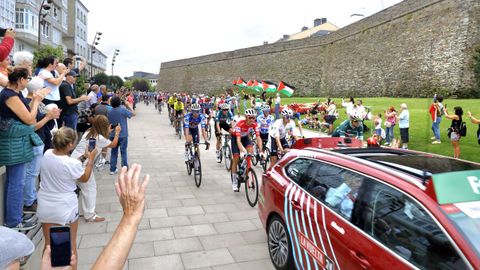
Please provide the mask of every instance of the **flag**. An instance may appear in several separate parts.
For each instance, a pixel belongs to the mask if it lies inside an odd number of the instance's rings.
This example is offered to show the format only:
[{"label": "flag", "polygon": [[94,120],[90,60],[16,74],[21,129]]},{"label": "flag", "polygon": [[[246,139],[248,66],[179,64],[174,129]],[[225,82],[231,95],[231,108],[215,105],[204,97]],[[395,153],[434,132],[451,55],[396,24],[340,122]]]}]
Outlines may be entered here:
[{"label": "flag", "polygon": [[268,93],[272,92],[276,92],[277,90],[277,85],[274,83],[267,81],[262,81],[262,85],[263,89],[264,90]]},{"label": "flag", "polygon": [[256,80],[255,79],[253,85],[255,86],[253,87],[255,92],[259,93],[263,91],[263,88],[261,80],[260,83]]},{"label": "flag", "polygon": [[252,90],[254,90],[253,87],[253,81],[251,80],[249,80],[246,85],[247,89],[254,91]]},{"label": "flag", "polygon": [[293,86],[289,85],[286,83],[282,81],[280,81],[277,91],[282,94],[283,94],[288,97],[291,97],[293,94],[295,90],[295,88]]},{"label": "flag", "polygon": [[236,85],[241,88],[247,87],[246,86],[246,84],[244,80],[240,77],[236,82]]}]

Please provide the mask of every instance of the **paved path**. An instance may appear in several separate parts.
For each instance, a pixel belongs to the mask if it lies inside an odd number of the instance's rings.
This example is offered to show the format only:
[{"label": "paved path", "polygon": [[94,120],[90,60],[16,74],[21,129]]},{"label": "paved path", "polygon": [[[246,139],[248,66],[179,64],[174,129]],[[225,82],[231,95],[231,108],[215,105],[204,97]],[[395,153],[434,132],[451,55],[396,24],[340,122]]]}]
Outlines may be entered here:
[{"label": "paved path", "polygon": [[[223,165],[215,162],[214,150],[202,151],[202,168],[203,176],[201,188],[196,188],[192,175],[188,177],[183,159],[183,141],[174,136],[174,130],[170,127],[165,113],[159,115],[154,109],[153,105],[147,106],[140,104],[137,109],[137,116],[129,122],[129,163],[140,163],[143,167],[142,173],[150,173],[151,179],[147,192],[147,207],[127,263],[124,269],[269,269],[273,269],[267,249],[266,236],[258,217],[257,208],[251,208],[248,204],[243,190],[239,193],[232,193],[229,175]],[[110,238],[122,215],[121,208],[114,190],[114,177],[108,174],[108,169],[95,173],[98,187],[97,212],[108,219],[106,223],[85,223],[81,221],[78,234],[79,258],[79,269],[90,269],[91,265]]]}]

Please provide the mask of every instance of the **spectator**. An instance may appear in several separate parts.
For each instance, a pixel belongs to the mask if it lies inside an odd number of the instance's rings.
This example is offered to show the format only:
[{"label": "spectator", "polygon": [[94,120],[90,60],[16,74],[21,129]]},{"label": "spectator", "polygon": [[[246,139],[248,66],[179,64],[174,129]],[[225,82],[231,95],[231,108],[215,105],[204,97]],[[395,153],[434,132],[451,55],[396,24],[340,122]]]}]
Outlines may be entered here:
[{"label": "spectator", "polygon": [[78,227],[78,202],[76,193],[75,193],[77,181],[82,182],[88,181],[92,172],[94,158],[96,154],[96,148],[91,152],[84,152],[89,161],[84,169],[80,160],[70,157],[69,153],[74,149],[74,145],[77,139],[76,133],[73,129],[66,127],[62,127],[55,132],[53,138],[54,149],[50,149],[46,151],[41,163],[41,177],[40,188],[38,194],[38,203],[37,216],[42,225],[43,233],[45,241],[45,247],[50,241],[50,236],[49,231],[51,226],[70,226],[71,240],[73,250],[72,254],[77,256],[76,246],[77,248],[76,238]]},{"label": "spectator", "polygon": [[102,85],[99,87],[99,91],[97,93],[97,103],[100,98],[101,100],[101,96],[104,94],[107,94],[108,96],[108,91],[106,85]]},{"label": "spectator", "polygon": [[6,58],[2,59],[0,59],[0,74],[3,74],[1,75],[0,76],[0,87],[6,87],[6,86],[8,83],[8,72],[7,68],[11,65],[11,60],[10,56],[7,55]]},{"label": "spectator", "polygon": [[[96,141],[96,147],[98,155],[100,155],[102,148],[112,148],[117,146],[119,136],[121,128],[117,126],[114,131],[114,137],[113,142],[107,139],[111,130],[109,128],[110,126],[107,117],[103,115],[95,116],[91,129],[87,130],[70,156],[73,158],[80,158],[86,151],[89,145],[89,139],[94,138]],[[95,210],[97,189],[95,178],[92,172],[88,181],[84,183],[80,182],[77,184],[80,188],[79,201],[80,213],[83,213],[85,220],[91,222],[101,222],[105,220],[105,218],[97,215]],[[85,168],[89,161],[88,159],[83,162],[84,168]]]},{"label": "spectator", "polygon": [[[32,68],[34,55],[27,51],[19,51],[21,52],[16,52],[13,56],[13,60],[16,67],[23,67],[28,69],[29,70],[29,74],[32,74]],[[28,94],[28,89],[23,89],[22,93],[26,98]]]},{"label": "spectator", "polygon": [[386,141],[385,146],[390,146],[394,138],[394,128],[396,124],[397,118],[397,113],[394,107],[392,106],[391,105],[387,111],[385,111],[385,115],[386,121],[385,119],[386,135]]},{"label": "spectator", "polygon": [[43,143],[34,130],[45,124],[47,120],[37,123],[36,118],[39,105],[44,97],[49,93],[50,89],[42,89],[34,96],[33,101],[29,104],[20,91],[26,88],[29,78],[29,71],[25,68],[13,68],[8,76],[9,81],[7,85],[0,94],[0,115],[1,119],[0,142],[0,165],[6,165],[5,212],[5,222],[6,226],[18,230],[28,230],[34,228],[36,223],[22,221],[23,209],[23,191],[25,183],[25,165],[33,159],[33,147],[42,145]]},{"label": "spectator", "polygon": [[49,56],[39,60],[37,64],[39,69],[38,77],[42,78],[45,82],[45,87],[50,88],[52,91],[44,99],[43,103],[47,105],[51,103],[57,103],[60,99],[60,94],[59,87],[63,80],[67,72],[66,68],[62,73],[60,73],[58,77],[54,77],[52,73],[56,68],[58,63],[58,59],[54,56]]},{"label": "spectator", "polygon": [[[0,60],[3,64],[4,61],[8,61],[9,55],[14,45],[15,32],[11,29],[7,29],[5,33],[5,35],[1,43],[0,44]],[[0,67],[0,92],[1,92],[3,88],[7,86],[8,82],[8,73],[6,68]],[[0,64],[0,66],[4,66],[2,65]]]},{"label": "spectator", "polygon": [[233,116],[235,116],[235,110],[237,107],[237,102],[235,97],[231,97],[230,104],[230,109],[231,111]]},{"label": "spectator", "polygon": [[343,98],[342,101],[342,107],[345,107],[346,109],[346,114],[350,116],[352,112],[351,111],[353,108],[355,104],[354,98],[352,97],[350,97],[349,100],[349,102],[345,102]]},{"label": "spectator", "polygon": [[247,101],[249,100],[249,96],[248,93],[247,93],[243,90],[242,89],[243,99],[243,107],[244,113],[247,108]]},{"label": "spectator", "polygon": [[460,154],[460,146],[459,142],[461,137],[460,128],[461,128],[463,111],[461,107],[458,106],[454,108],[454,115],[449,115],[447,109],[443,106],[443,111],[446,118],[452,120],[451,126],[448,130],[448,136],[451,141],[454,151],[454,158],[459,158]]},{"label": "spectator", "polygon": [[[37,208],[36,199],[37,201],[36,185],[37,179],[40,172],[40,165],[45,146],[48,142],[45,141],[46,135],[45,137],[46,132],[50,133],[50,129],[46,125],[50,124],[52,119],[58,119],[60,116],[60,110],[57,108],[53,108],[49,110],[46,109],[44,104],[40,102],[38,109],[37,115],[36,117],[37,123],[46,123],[40,127],[35,131],[44,144],[37,146],[33,146],[33,159],[26,164],[26,169],[25,184],[23,192],[24,204],[23,209],[24,213],[35,213]],[[39,91],[43,86],[43,80],[35,76],[27,85],[28,93],[26,99],[30,104],[33,101],[36,91]]]},{"label": "spectator", "polygon": [[[468,116],[473,124],[475,124],[480,125],[480,122],[480,120],[474,117],[471,113],[472,112],[468,112]],[[480,126],[479,127],[477,131],[477,138],[479,145],[480,143]]]},{"label": "spectator", "polygon": [[110,106],[109,101],[110,97],[107,95],[102,95],[101,99],[101,103],[96,106],[95,109],[95,116],[97,115],[101,115],[108,116],[108,112],[110,111],[112,107]]},{"label": "spectator", "polygon": [[444,109],[443,103],[442,105],[443,100],[443,96],[436,96],[435,94],[434,101],[429,110],[431,114],[432,120],[432,129],[434,136],[430,138],[433,140],[432,144],[439,144],[441,143],[440,130],[440,124],[442,120],[442,116],[444,112],[443,107]]},{"label": "spectator", "polygon": [[[115,96],[111,98],[111,103],[112,109],[108,113],[108,118],[111,124],[114,125],[120,124],[121,130],[118,143],[116,147],[112,148],[111,152],[110,171],[110,176],[118,172],[117,167],[118,151],[120,147],[122,166],[128,167],[127,153],[128,139],[128,124],[127,120],[136,114],[127,102],[125,106],[121,106],[121,101],[119,97]],[[110,140],[114,140],[114,134],[112,131],[110,135]]]},{"label": "spectator", "polygon": [[0,226],[0,269],[20,269],[20,259],[33,253],[35,247],[31,240],[24,234],[2,226]]},{"label": "spectator", "polygon": [[409,112],[405,103],[400,104],[401,111],[400,109],[400,114],[398,118],[399,120],[399,125],[401,140],[401,145],[403,149],[408,149],[409,135]]},{"label": "spectator", "polygon": [[60,122],[60,126],[66,126],[76,130],[78,121],[78,103],[88,100],[88,96],[84,95],[77,98],[76,90],[76,86],[75,86],[77,78],[79,75],[73,71],[71,71],[66,74],[66,78],[60,86],[60,100],[58,103],[59,108],[62,110]]},{"label": "spectator", "polygon": [[100,90],[98,85],[97,84],[93,84],[90,89],[92,90],[88,93],[89,100],[86,102],[87,106],[87,107],[91,107],[92,104],[97,104],[98,102],[98,96],[99,90]]},{"label": "spectator", "polygon": [[380,113],[374,117],[374,127],[375,131],[374,131],[376,135],[381,136],[382,132],[382,114]]},{"label": "spectator", "polygon": [[328,125],[328,135],[331,135],[333,132],[334,123],[335,121],[338,117],[338,113],[336,107],[336,105],[334,101],[331,101],[327,102],[328,106],[326,110],[325,121]]},{"label": "spectator", "polygon": [[279,119],[279,114],[281,102],[280,94],[278,92],[276,95],[274,110],[275,114],[275,119]]}]

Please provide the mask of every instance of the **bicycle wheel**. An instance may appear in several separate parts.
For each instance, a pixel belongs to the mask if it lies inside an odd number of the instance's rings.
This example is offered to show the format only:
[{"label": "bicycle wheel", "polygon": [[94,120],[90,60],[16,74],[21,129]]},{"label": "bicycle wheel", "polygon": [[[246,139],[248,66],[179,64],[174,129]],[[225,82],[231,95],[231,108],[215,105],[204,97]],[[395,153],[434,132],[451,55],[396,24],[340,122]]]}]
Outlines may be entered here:
[{"label": "bicycle wheel", "polygon": [[245,185],[245,189],[247,200],[250,206],[254,208],[257,203],[258,199],[258,182],[257,177],[255,172],[252,168],[248,168],[246,174]]},{"label": "bicycle wheel", "polygon": [[270,152],[268,148],[265,148],[265,159],[263,159],[261,163],[262,163],[262,167],[264,172],[268,169],[268,165],[270,160]]},{"label": "bicycle wheel", "polygon": [[192,155],[190,153],[190,158],[189,160],[185,162],[187,167],[187,171],[188,175],[191,175],[192,171],[192,166],[193,168],[191,158]]},{"label": "bicycle wheel", "polygon": [[222,148],[219,152],[219,158],[220,162],[218,163],[221,163],[223,159],[223,152]]},{"label": "bicycle wheel", "polygon": [[178,123],[177,130],[177,134],[179,139],[183,138],[182,137],[182,129],[180,127],[180,123]]},{"label": "bicycle wheel", "polygon": [[230,171],[231,169],[232,157],[231,150],[229,146],[224,146],[224,151],[225,167],[227,171]]},{"label": "bicycle wheel", "polygon": [[200,187],[202,178],[201,164],[200,159],[197,154],[194,158],[193,162],[194,166],[194,177],[195,183],[197,187]]}]

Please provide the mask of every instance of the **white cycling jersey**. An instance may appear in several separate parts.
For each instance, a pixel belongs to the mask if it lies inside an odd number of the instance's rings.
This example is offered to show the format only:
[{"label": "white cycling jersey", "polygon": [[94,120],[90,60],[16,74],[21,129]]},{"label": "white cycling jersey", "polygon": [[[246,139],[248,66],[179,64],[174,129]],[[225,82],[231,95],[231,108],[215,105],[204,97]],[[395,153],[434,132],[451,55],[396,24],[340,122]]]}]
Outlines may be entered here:
[{"label": "white cycling jersey", "polygon": [[283,119],[277,119],[273,124],[270,131],[270,136],[275,137],[279,136],[280,140],[281,139],[285,138],[288,132],[293,132],[293,131],[295,127],[295,123],[293,120],[289,120],[285,126],[283,123]]}]

